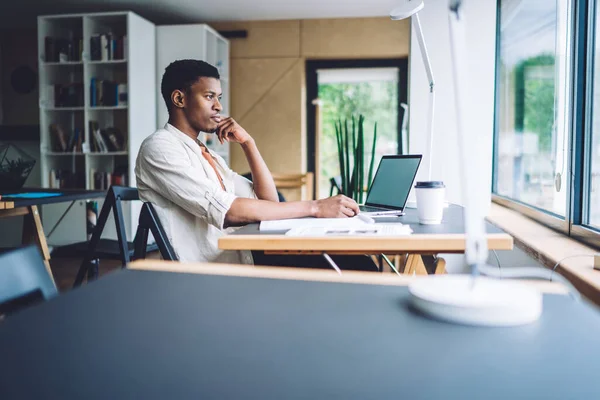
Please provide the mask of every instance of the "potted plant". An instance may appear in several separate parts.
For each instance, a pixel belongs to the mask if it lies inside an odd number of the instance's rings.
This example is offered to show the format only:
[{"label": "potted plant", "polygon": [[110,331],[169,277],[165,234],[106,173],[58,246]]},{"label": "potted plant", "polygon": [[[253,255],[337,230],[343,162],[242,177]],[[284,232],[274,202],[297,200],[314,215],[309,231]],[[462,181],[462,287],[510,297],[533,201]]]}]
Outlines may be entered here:
[{"label": "potted plant", "polygon": [[365,186],[365,151],[364,116],[359,114],[358,121],[352,116],[350,129],[348,120],[338,120],[335,124],[335,129],[337,142],[341,181],[341,193],[353,199],[360,204],[363,204],[364,195],[369,189],[372,182],[374,165],[377,134],[377,123],[375,123],[371,148],[371,155],[367,178]]}]

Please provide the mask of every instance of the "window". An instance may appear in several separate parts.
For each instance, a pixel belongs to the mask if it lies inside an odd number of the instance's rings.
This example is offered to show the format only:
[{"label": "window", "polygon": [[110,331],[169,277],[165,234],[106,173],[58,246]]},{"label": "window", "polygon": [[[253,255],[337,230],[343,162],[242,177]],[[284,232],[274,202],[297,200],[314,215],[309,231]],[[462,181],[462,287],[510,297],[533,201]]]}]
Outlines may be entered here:
[{"label": "window", "polygon": [[569,140],[569,124],[570,62],[569,51],[570,1],[558,0],[504,0],[500,2],[498,65],[495,163],[494,190],[497,194],[542,210],[562,218],[566,215],[567,195],[568,191],[567,176]]},{"label": "window", "polygon": [[600,230],[600,50],[600,39],[598,36],[600,32],[600,7],[596,6],[595,14],[593,15],[596,30],[595,39],[591,41],[594,54],[593,59],[593,64],[591,68],[593,87],[591,99],[592,103],[591,112],[591,138],[587,152],[587,156],[589,159],[587,175],[588,179],[587,191],[587,202],[588,208],[586,221],[588,225]]},{"label": "window", "polygon": [[[405,110],[402,105],[407,102],[408,92],[408,59],[397,59],[353,60],[307,60],[306,66],[307,134],[307,170],[315,173],[315,190],[316,198],[328,197],[332,188],[331,179],[340,175],[334,123],[339,119],[348,119],[350,130],[352,116],[358,117],[360,113],[364,116],[365,148],[365,168],[369,166],[374,125],[377,121],[377,138],[375,168],[383,154],[400,154],[403,145],[402,126]],[[317,128],[317,109],[312,102],[318,98],[320,102],[320,123]]]},{"label": "window", "polygon": [[365,138],[365,173],[368,174],[368,167],[370,163],[374,125],[378,123],[378,131],[376,147],[375,168],[379,163],[381,157],[386,154],[396,154],[398,147],[398,117],[399,107],[397,103],[398,97],[398,68],[357,68],[353,69],[331,69],[317,70],[318,80],[318,96],[322,103],[322,130],[318,132],[320,145],[317,157],[319,158],[319,188],[318,198],[328,197],[330,192],[330,179],[339,174],[338,150],[334,125],[338,119],[351,121],[352,115],[357,119],[360,113],[365,116],[364,128]]},{"label": "window", "polygon": [[495,200],[581,240],[600,247],[600,0],[581,1],[569,0],[500,0],[498,4],[497,50],[496,114],[493,191]]}]

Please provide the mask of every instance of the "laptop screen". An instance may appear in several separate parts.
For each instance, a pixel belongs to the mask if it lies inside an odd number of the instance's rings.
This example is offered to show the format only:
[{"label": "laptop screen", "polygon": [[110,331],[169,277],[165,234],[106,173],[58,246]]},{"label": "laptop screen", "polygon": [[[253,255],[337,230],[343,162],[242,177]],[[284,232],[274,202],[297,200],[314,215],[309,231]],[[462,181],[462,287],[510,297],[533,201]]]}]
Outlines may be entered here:
[{"label": "laptop screen", "polygon": [[421,160],[421,155],[400,155],[396,156],[384,156],[381,160],[366,199],[366,205],[373,206],[387,207],[395,209],[403,209],[408,198],[411,187],[412,186]]}]

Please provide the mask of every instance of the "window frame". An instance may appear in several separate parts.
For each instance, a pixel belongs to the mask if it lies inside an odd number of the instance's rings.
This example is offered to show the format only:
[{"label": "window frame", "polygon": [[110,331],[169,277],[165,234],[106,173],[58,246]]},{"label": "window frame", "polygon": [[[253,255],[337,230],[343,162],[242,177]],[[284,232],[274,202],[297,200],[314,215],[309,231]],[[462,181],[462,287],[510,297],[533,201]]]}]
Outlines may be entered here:
[{"label": "window frame", "polygon": [[596,25],[596,11],[598,6],[597,1],[591,1],[586,6],[584,1],[577,1],[579,28],[576,32],[576,38],[579,45],[578,51],[581,74],[581,81],[575,81],[580,92],[586,94],[578,99],[584,102],[576,110],[580,123],[578,127],[575,123],[572,137],[573,153],[572,171],[574,177],[572,191],[571,224],[571,237],[596,247],[600,247],[600,229],[592,227],[587,222],[589,215],[589,196],[585,195],[590,192],[590,187],[592,155],[592,125],[594,78],[594,56]]},{"label": "window frame", "polygon": [[567,167],[563,182],[567,191],[565,218],[558,216],[550,211],[501,195],[497,194],[499,122],[500,118],[500,105],[501,35],[500,28],[502,0],[497,0],[496,41],[495,102],[492,181],[492,201],[496,203],[514,210],[559,232],[596,247],[600,247],[600,230],[590,226],[585,223],[589,209],[589,189],[590,179],[592,128],[594,46],[596,27],[595,13],[598,6],[597,1],[572,0],[571,5],[570,22],[571,26],[567,52],[570,58],[572,84],[567,90],[568,108],[568,130]]}]

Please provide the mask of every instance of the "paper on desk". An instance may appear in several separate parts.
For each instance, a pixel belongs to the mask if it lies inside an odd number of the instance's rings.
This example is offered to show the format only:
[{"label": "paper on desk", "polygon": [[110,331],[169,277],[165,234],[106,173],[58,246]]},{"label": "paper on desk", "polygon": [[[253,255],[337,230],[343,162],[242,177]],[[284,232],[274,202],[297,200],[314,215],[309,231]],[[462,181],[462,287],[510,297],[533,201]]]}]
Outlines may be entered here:
[{"label": "paper on desk", "polygon": [[368,225],[365,220],[358,217],[353,217],[351,218],[308,218],[290,219],[267,221],[261,221],[259,229],[261,232],[276,231],[284,231],[296,228],[321,227],[334,228],[348,228],[366,226]]},{"label": "paper on desk", "polygon": [[286,232],[286,236],[299,236],[303,237],[326,236],[406,236],[411,234],[412,230],[409,225],[397,224],[366,224],[350,227],[296,227]]}]

